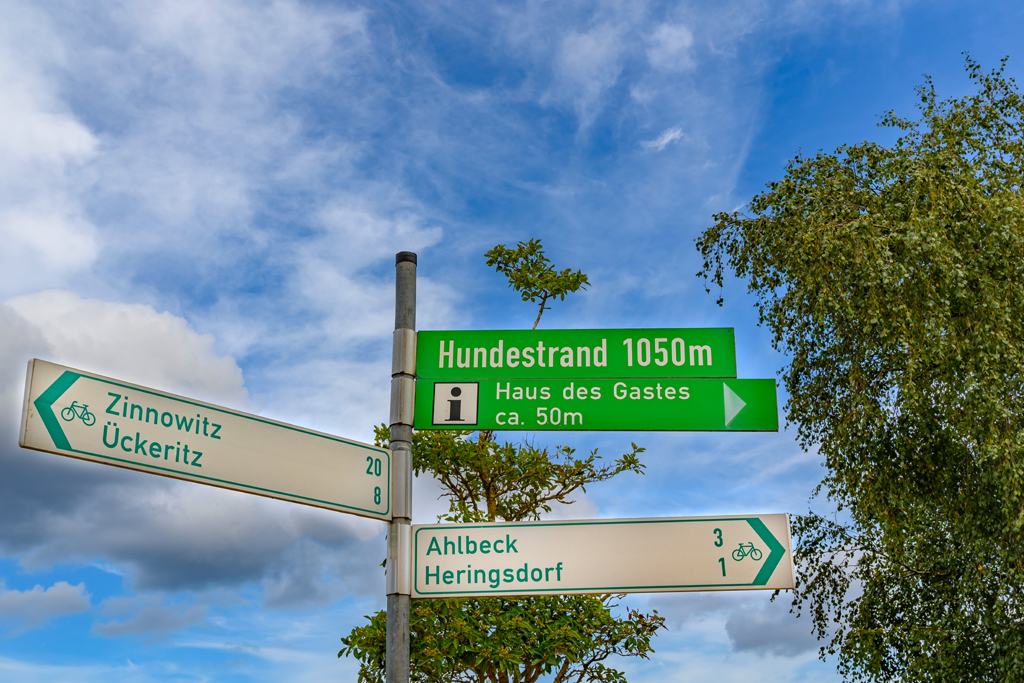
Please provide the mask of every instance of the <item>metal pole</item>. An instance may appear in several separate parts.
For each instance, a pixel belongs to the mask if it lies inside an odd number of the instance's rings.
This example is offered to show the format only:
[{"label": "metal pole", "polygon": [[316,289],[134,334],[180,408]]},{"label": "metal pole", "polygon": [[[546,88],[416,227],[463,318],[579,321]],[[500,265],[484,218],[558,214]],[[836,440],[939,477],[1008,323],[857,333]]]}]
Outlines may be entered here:
[{"label": "metal pole", "polygon": [[396,300],[391,393],[390,441],[393,463],[393,519],[389,524],[386,584],[387,591],[386,683],[408,683],[410,662],[410,602],[412,571],[411,544],[412,429],[415,398],[415,367],[416,341],[415,324],[417,255],[411,252],[399,252],[396,256]]}]

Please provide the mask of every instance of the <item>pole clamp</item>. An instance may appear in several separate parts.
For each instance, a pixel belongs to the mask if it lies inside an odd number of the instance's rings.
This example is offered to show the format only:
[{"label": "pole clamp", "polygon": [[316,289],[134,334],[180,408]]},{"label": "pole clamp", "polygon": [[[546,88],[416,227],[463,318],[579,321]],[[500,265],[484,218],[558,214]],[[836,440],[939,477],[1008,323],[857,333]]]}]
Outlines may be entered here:
[{"label": "pole clamp", "polygon": [[411,526],[408,519],[395,519],[389,525],[387,566],[386,577],[386,594],[411,595],[412,579],[412,567]]},{"label": "pole clamp", "polygon": [[401,328],[393,331],[393,345],[392,376],[403,374],[415,376],[416,366],[416,346],[417,338],[415,329]]}]

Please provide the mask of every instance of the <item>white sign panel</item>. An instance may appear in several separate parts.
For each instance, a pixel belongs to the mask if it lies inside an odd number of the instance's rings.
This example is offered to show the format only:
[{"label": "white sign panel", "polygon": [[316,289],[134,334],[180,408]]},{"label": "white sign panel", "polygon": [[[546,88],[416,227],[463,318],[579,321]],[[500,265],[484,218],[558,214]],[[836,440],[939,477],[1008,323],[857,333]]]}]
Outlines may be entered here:
[{"label": "white sign panel", "polygon": [[479,596],[513,596],[550,594],[658,592],[794,588],[794,579],[788,515],[782,514],[740,516],[593,520],[452,525],[413,525],[414,561],[413,598],[445,598]]},{"label": "white sign panel", "polygon": [[387,450],[39,360],[31,360],[29,366],[19,443],[23,447],[358,515],[387,520],[391,519],[391,458]]}]

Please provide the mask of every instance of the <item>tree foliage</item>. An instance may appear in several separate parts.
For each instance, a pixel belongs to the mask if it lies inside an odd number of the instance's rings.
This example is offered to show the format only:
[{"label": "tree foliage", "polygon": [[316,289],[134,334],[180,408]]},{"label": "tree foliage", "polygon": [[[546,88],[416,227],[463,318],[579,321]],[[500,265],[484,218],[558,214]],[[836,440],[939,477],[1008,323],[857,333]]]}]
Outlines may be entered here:
[{"label": "tree foliage", "polygon": [[587,276],[579,270],[574,272],[570,269],[558,271],[544,254],[540,239],[531,239],[526,242],[519,242],[515,249],[506,248],[505,245],[498,245],[486,252],[487,264],[508,278],[510,287],[521,294],[522,300],[535,303],[540,299],[538,315],[531,329],[536,329],[544,310],[550,309],[546,302],[555,299],[564,300],[566,295],[586,288],[589,284]]},{"label": "tree foliage", "polygon": [[[497,443],[493,431],[479,431],[477,439],[471,440],[472,431],[447,430],[416,432],[413,437],[414,473],[430,473],[439,481],[450,504],[450,511],[440,519],[457,523],[538,520],[541,513],[551,512],[550,503],[572,504],[571,496],[577,491],[585,492],[587,485],[605,480],[626,471],[642,474],[644,467],[637,456],[645,450],[631,443],[632,450],[609,465],[603,464],[595,449],[585,458],[576,458],[575,449],[565,446],[557,447],[554,452],[529,444]],[[377,441],[383,443],[388,439],[388,429],[382,425],[375,429]]]},{"label": "tree foliage", "polygon": [[[544,675],[554,683],[625,682],[624,674],[605,663],[612,656],[647,656],[653,649],[650,642],[665,620],[656,613],[646,614],[627,609],[624,617],[614,615],[619,595],[577,595],[503,599],[415,600],[411,606],[410,679],[419,683],[532,683]],[[449,502],[449,510],[440,520],[459,523],[536,520],[554,504],[572,504],[575,493],[625,472],[644,473],[638,456],[645,450],[636,446],[609,465],[594,451],[580,458],[573,448],[563,446],[550,450],[528,443],[499,442],[492,431],[463,431],[415,431],[413,437],[413,472],[435,476]],[[386,612],[380,611],[344,638],[339,656],[350,655],[360,660],[359,682],[378,683],[385,681]],[[514,276],[526,291],[572,291],[547,278],[542,268],[532,284],[527,273]],[[375,429],[377,445],[388,445],[389,431],[384,424]],[[539,241],[526,243],[532,258],[543,258]],[[575,282],[587,282],[581,272]]]},{"label": "tree foliage", "polygon": [[804,448],[818,447],[828,471],[820,488],[842,511],[832,520],[812,513],[795,520],[799,578],[793,606],[809,611],[825,654],[838,652],[840,670],[848,679],[870,681],[1024,681],[1024,271],[1024,101],[1002,68],[986,74],[968,56],[966,69],[978,92],[960,99],[938,100],[930,78],[919,89],[921,118],[912,121],[888,112],[879,125],[899,133],[891,147],[867,142],[790,161],[784,177],[751,201],[748,215],[721,213],[698,240],[708,281],[722,286],[726,269],[734,271],[757,297],[760,317],[790,361],[782,372],[789,397],[786,410]]}]

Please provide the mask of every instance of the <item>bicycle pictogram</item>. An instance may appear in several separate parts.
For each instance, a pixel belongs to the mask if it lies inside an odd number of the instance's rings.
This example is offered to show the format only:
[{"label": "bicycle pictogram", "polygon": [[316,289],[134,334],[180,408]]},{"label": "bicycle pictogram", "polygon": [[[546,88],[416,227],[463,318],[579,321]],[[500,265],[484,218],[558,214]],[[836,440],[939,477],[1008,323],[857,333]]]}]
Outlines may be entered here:
[{"label": "bicycle pictogram", "polygon": [[73,421],[77,415],[85,425],[90,426],[94,424],[96,420],[95,415],[88,410],[88,405],[84,404],[78,404],[75,400],[71,405],[64,408],[61,412],[61,417],[66,421]]},{"label": "bicycle pictogram", "polygon": [[762,559],[762,551],[754,546],[753,542],[747,543],[740,543],[738,548],[732,551],[732,556],[735,561],[740,561],[749,555],[753,560],[758,561]]}]

